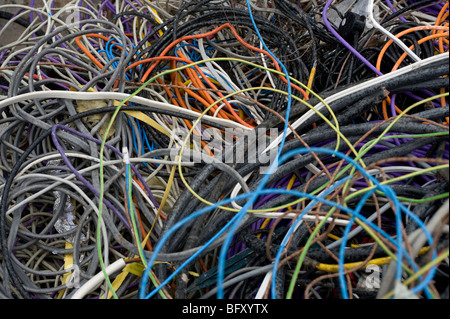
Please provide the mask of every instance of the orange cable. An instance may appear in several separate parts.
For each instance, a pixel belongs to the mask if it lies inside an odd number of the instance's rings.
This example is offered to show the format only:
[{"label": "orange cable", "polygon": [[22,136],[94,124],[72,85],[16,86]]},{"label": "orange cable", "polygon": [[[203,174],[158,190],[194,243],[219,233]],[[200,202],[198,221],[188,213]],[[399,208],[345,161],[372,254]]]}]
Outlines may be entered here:
[{"label": "orange cable", "polygon": [[[438,31],[436,30],[448,31],[448,27],[441,26],[437,26],[433,25],[434,26],[420,26],[407,29],[395,35],[398,38],[406,34],[417,31],[422,30],[431,30]],[[381,68],[381,61],[385,53],[389,47],[393,42],[393,40],[388,40],[384,46],[381,50],[379,55],[377,59],[376,67],[379,71]],[[390,99],[388,96],[387,99],[382,102],[382,112],[384,119],[388,119],[389,117],[387,110],[387,103],[390,103]],[[399,64],[398,60],[396,64],[400,65],[403,60],[406,56],[406,52],[402,55],[403,57]],[[397,112],[401,113],[401,111],[396,105],[395,108]],[[427,40],[421,41],[424,39],[420,39],[419,44],[420,44]],[[397,70],[398,66],[394,68],[393,67],[392,71]]]},{"label": "orange cable", "polygon": [[[193,35],[185,36],[172,42],[161,54],[160,56],[164,56],[171,48],[180,42],[199,38],[208,37],[213,35],[225,28],[228,27],[239,42],[247,48],[254,51],[267,55],[273,62],[276,70],[281,73],[281,70],[276,60],[266,51],[262,49],[253,46],[245,42],[239,35],[233,26],[229,23],[226,23],[213,30],[209,32],[197,35]],[[303,94],[307,99],[307,93],[300,87],[292,83],[292,87],[295,88]],[[155,66],[151,66],[147,71],[142,79],[143,83]],[[287,79],[281,77],[281,78],[287,85]]]},{"label": "orange cable", "polygon": [[[165,86],[163,88],[171,99],[174,105],[180,107],[179,103],[177,102],[175,98],[172,97],[172,92],[170,92],[169,88]],[[207,146],[205,141],[201,140],[201,143],[205,150],[212,156],[213,156],[212,152],[210,150]],[[183,119],[183,122],[187,125],[190,130],[191,128],[192,130],[193,126],[187,119]],[[194,128],[193,133],[194,134],[200,136],[200,134]],[[161,79],[159,78],[157,79],[156,79],[159,83],[163,83]]]}]

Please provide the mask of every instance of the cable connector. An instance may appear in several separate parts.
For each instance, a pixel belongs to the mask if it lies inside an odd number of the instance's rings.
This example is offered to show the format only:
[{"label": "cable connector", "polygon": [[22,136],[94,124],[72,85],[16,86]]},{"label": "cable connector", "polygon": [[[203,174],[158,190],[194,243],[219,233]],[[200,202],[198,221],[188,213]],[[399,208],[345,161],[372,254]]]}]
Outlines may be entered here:
[{"label": "cable connector", "polygon": [[358,14],[348,11],[345,15],[339,27],[338,32],[347,42],[353,44],[355,40],[359,39],[364,30],[366,26],[366,18]]},{"label": "cable connector", "polygon": [[351,12],[365,18],[365,19],[369,18],[369,16],[373,15],[373,0],[359,0],[354,6],[351,10]]},{"label": "cable connector", "polygon": [[359,0],[354,6],[351,11],[352,12],[365,18],[365,27],[369,29],[375,28],[380,31],[390,39],[402,48],[416,63],[422,60],[406,45],[400,39],[396,37],[378,23],[374,15],[374,0]]},{"label": "cable connector", "polygon": [[348,42],[353,43],[354,40],[359,38],[366,28],[370,29],[374,27],[372,23],[373,15],[374,4],[373,0],[359,0],[354,4],[353,8],[345,13],[344,18],[340,23],[338,33]]},{"label": "cable connector", "polygon": [[130,163],[130,158],[129,156],[128,149],[125,145],[122,149],[123,159],[123,161],[125,165],[129,165]]}]

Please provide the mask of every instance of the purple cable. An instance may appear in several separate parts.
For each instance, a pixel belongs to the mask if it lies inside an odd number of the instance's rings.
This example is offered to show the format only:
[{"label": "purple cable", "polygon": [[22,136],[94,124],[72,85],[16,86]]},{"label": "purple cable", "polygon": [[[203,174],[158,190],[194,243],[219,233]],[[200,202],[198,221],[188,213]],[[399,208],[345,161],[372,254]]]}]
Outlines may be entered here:
[{"label": "purple cable", "polygon": [[[58,124],[52,127],[52,139],[54,144],[61,156],[66,165],[74,174],[89,190],[95,194],[98,198],[100,195],[99,191],[94,188],[93,185],[88,182],[73,166],[70,161],[65,154],[64,151],[58,141],[56,135],[56,129],[60,128],[65,129]],[[130,225],[124,216],[118,211],[116,207],[105,198],[104,197],[103,201],[105,205],[113,211],[124,224],[130,230]]]},{"label": "purple cable", "polygon": [[334,0],[328,0],[323,9],[322,17],[324,23],[327,28],[344,46],[350,51],[360,60],[376,74],[380,76],[383,75],[383,74],[356,50],[335,31],[328,21],[327,16],[327,12],[329,7],[333,1]]},{"label": "purple cable", "polygon": [[107,0],[109,1],[106,1],[106,5],[108,8],[114,15],[117,14],[116,9],[114,5],[111,1]]},{"label": "purple cable", "polygon": [[6,55],[9,50],[10,49],[6,49],[1,52],[0,53],[0,63],[2,61],[4,56]]},{"label": "purple cable", "polygon": [[[390,105],[391,109],[392,117],[396,117],[397,115],[396,109],[395,108],[395,104],[396,94],[392,94],[391,99],[391,101]],[[398,138],[394,138],[394,143],[398,146],[402,144]]]},{"label": "purple cable", "polygon": [[138,10],[134,5],[133,3],[127,0],[124,1],[129,5],[136,11],[138,11]]},{"label": "purple cable", "polygon": [[[45,22],[44,18],[43,17],[40,12],[38,12],[36,13],[43,22]],[[33,21],[33,12],[29,14],[32,16],[30,16],[30,20]],[[34,2],[36,1],[32,0],[31,3],[31,5],[29,6],[34,7]]]},{"label": "purple cable", "polygon": [[[81,12],[80,10],[78,14],[78,18],[79,20],[77,21],[82,21]],[[79,7],[82,7],[83,1],[84,0],[80,0],[78,4]]]},{"label": "purple cable", "polygon": [[[368,67],[376,74],[379,76],[385,75],[380,71],[369,61],[365,58],[337,33],[329,23],[326,15],[329,7],[334,0],[329,0],[324,7],[322,15],[323,21],[327,28],[345,47],[351,52],[362,62]],[[423,99],[415,95],[410,92],[403,92],[407,95],[419,101],[423,100]],[[436,95],[427,90],[423,90],[423,92],[430,96],[430,97]]]},{"label": "purple cable", "polygon": [[[376,152],[383,151],[389,149],[388,147],[383,145],[377,144],[372,147],[371,146],[371,150],[376,151]],[[359,149],[366,145],[368,143],[366,142],[362,142],[357,144],[357,149]]]},{"label": "purple cable", "polygon": [[[63,88],[67,90],[67,89],[71,89],[70,88],[68,85],[56,82],[54,84]],[[40,74],[41,74],[43,79],[52,79],[46,75],[46,74],[41,71]]]},{"label": "purple cable", "polygon": [[[389,7],[392,11],[394,13],[398,11],[393,7],[392,3],[388,0],[385,0],[385,1]],[[405,18],[401,17],[399,17],[399,21],[400,20],[404,22],[408,22],[407,21]]]},{"label": "purple cable", "polygon": [[[130,166],[132,170],[133,170],[137,177],[144,187],[149,196],[150,199],[157,209],[158,207],[159,209],[159,204],[155,199],[150,189],[142,176],[139,171],[131,162]],[[58,128],[65,130],[73,134],[83,138],[94,142],[98,144],[102,144],[102,141],[91,136],[89,136],[63,125],[57,124]],[[114,147],[109,145],[110,144],[106,144],[104,145],[115,153],[120,157],[123,158],[122,154],[119,150]]]},{"label": "purple cable", "polygon": [[[101,144],[101,141],[93,137],[84,134],[68,127],[58,124],[52,127],[52,139],[56,147],[62,158],[68,167],[83,184],[99,198],[100,192],[94,188],[72,165],[63,150],[57,139],[56,132],[57,128],[68,132],[96,143]],[[130,164],[130,166],[135,173],[137,178],[141,181],[155,206],[159,208],[159,205],[154,198],[150,190],[142,177],[134,165]],[[107,207],[114,211],[121,221],[130,229],[128,222],[116,208],[104,197],[104,202]],[[112,146],[105,144],[105,146],[114,152],[119,156],[123,158],[123,155],[117,149]]]},{"label": "purple cable", "polygon": [[[428,6],[423,7],[420,9],[422,12],[431,14],[435,16],[438,16],[441,9],[442,9],[443,5],[442,3],[435,3],[435,4]],[[410,0],[410,2],[416,2],[418,1],[414,1]]]},{"label": "purple cable", "polygon": [[[443,45],[443,48],[446,52],[449,48],[449,47],[445,45]],[[440,42],[436,41],[434,42],[436,47],[439,47],[439,43]]]},{"label": "purple cable", "polygon": [[[75,72],[73,72],[70,68],[68,69],[71,74],[80,81],[85,84],[89,82],[80,76]],[[46,58],[56,63],[60,63],[63,61],[58,60],[58,59],[48,55],[47,54]]]},{"label": "purple cable", "polygon": [[[86,7],[89,11],[89,7],[93,10],[95,11],[97,9],[94,7],[89,5],[89,3],[85,3],[87,4]],[[83,0],[80,0],[79,5],[81,7],[83,3]],[[80,13],[80,21],[81,19],[81,11]],[[93,16],[92,16],[93,18],[95,17]]]},{"label": "purple cable", "polygon": [[[430,13],[436,16],[438,15],[443,6],[443,1],[439,3],[436,0],[435,3],[431,5],[427,6],[421,8],[421,11],[425,13]],[[417,0],[409,0],[408,2],[412,4],[418,2]],[[432,2],[433,1],[430,1],[430,5]]]},{"label": "purple cable", "polygon": [[[34,12],[32,12],[34,11],[30,12],[30,23],[33,23],[33,16]],[[34,7],[34,2],[36,1],[32,0],[30,4],[30,7]]]},{"label": "purple cable", "polygon": [[101,18],[101,13],[104,8],[107,4],[107,1],[103,1],[99,8],[97,18],[101,19],[99,18]]}]

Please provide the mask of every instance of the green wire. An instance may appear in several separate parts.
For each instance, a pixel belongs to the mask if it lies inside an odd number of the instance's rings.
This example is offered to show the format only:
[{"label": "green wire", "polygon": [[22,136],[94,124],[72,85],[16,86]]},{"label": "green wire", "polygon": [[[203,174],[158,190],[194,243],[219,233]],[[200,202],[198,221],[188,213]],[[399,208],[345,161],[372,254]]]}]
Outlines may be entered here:
[{"label": "green wire", "polygon": [[126,163],[126,168],[128,172],[128,181],[126,181],[128,186],[128,194],[127,194],[129,201],[128,199],[129,205],[129,211],[131,219],[135,237],[135,241],[136,241],[140,257],[144,264],[146,261],[146,259],[141,245],[140,244],[139,234],[134,211],[134,205],[132,199],[132,184],[131,171],[131,167],[129,163]]},{"label": "green wire", "polygon": [[[443,164],[437,166],[423,169],[419,171],[410,173],[384,181],[380,182],[381,185],[387,185],[396,182],[411,178],[417,176],[421,175],[425,173],[432,172],[432,171],[444,169],[449,167],[449,164]],[[355,197],[375,188],[375,186],[367,186],[369,187],[354,192],[347,197],[344,201],[346,202]],[[413,200],[411,199],[405,199],[408,200]]]},{"label": "green wire", "polygon": [[[398,121],[408,112],[418,106],[424,104],[433,100],[444,96],[448,96],[449,94],[447,91],[446,93],[440,94],[424,99],[413,104],[407,108],[398,115],[393,120],[381,134],[371,143],[365,144],[358,154],[357,160],[363,156],[386,135],[395,124]],[[348,165],[343,169],[342,173],[346,171],[352,165]],[[344,187],[344,192],[348,188],[349,182],[347,182]],[[355,168],[353,167],[350,174],[354,174]]]},{"label": "green wire", "polygon": [[[299,274],[301,267],[306,256],[308,250],[319,231],[324,224],[327,223],[327,219],[330,218],[336,209],[334,206],[327,214],[324,218],[317,226],[312,233],[308,239],[300,256],[296,265],[286,296],[287,299],[291,299],[295,288],[295,284]],[[355,220],[377,243],[394,261],[397,261],[395,254],[391,252],[387,246],[376,235],[373,230],[356,217]],[[402,264],[402,266],[410,275],[414,272],[406,266],[407,265]]]},{"label": "green wire", "polygon": [[[110,280],[105,268],[101,251],[101,223],[103,207],[104,191],[104,169],[103,165],[104,159],[104,150],[107,137],[116,118],[122,106],[134,96],[135,96],[149,84],[158,78],[170,73],[180,71],[206,62],[221,61],[232,61],[239,62],[272,72],[284,76],[284,74],[275,70],[271,69],[243,60],[232,58],[214,58],[195,62],[191,64],[188,64],[178,68],[164,72],[155,76],[144,83],[135,91],[126,98],[120,102],[113,114],[108,124],[100,146],[99,163],[100,190],[98,219],[96,236],[97,240],[97,247],[99,258],[99,263],[107,283],[115,299],[118,299],[113,288]],[[329,108],[329,107],[322,98],[298,81],[292,78],[292,80],[307,90],[315,96],[325,105]],[[160,295],[164,295],[162,291],[160,291]],[[335,123],[338,125],[337,118]],[[152,282],[154,279],[151,274]]]},{"label": "green wire", "polygon": [[[323,220],[318,225],[308,239],[300,256],[297,262],[289,287],[287,294],[287,299],[291,298],[295,287],[295,283],[298,277],[300,269],[307,252],[311,245],[313,240],[321,228],[336,209],[334,206]],[[422,104],[440,97],[449,95],[449,93],[443,93],[418,102],[412,105],[406,109],[392,121],[379,137],[372,142],[374,143],[367,144],[361,149],[356,159],[359,159],[363,156],[387,134],[392,127],[402,116],[415,107]],[[340,176],[353,165],[349,164],[342,171],[338,173],[336,178],[340,177]],[[358,195],[356,191],[344,200],[345,203],[350,199]],[[379,240],[376,235],[375,237],[373,232],[369,231],[367,232],[380,244]],[[371,186],[359,192],[360,193],[366,192],[376,186]],[[365,224],[357,222],[367,231],[368,229]],[[345,183],[344,190],[350,185],[350,181]],[[350,174],[354,173],[355,169],[353,166]],[[434,167],[430,168],[435,171],[438,167]],[[401,177],[404,179],[410,173]],[[449,165],[442,165],[447,167]],[[388,181],[392,183],[392,180]],[[322,188],[326,186],[325,184]],[[391,255],[391,257],[396,258]]]},{"label": "green wire", "polygon": [[[403,284],[406,286],[416,280],[422,275],[429,271],[432,267],[443,261],[443,260],[449,256],[449,249],[446,250],[446,251],[438,255],[436,259],[433,260],[428,263],[418,271],[416,273],[412,274],[412,276],[406,279]],[[391,297],[394,293],[395,292],[391,291],[383,297],[382,298],[382,299],[386,299]]]},{"label": "green wire", "polygon": [[[147,264],[143,248],[140,244],[140,240],[138,234],[138,229],[135,217],[133,201],[132,200],[132,184],[131,171],[131,167],[129,163],[127,163],[126,168],[128,172],[128,181],[125,182],[128,184],[128,196],[130,204],[129,205],[129,210],[135,237],[135,241],[136,241],[140,257],[145,268]],[[152,274],[149,274],[150,278],[152,282],[155,286],[159,286]],[[160,292],[160,296],[164,299],[168,299],[166,295],[161,291]]]},{"label": "green wire", "polygon": [[[114,112],[108,125],[100,149],[100,188],[99,211],[99,220],[97,228],[97,238],[100,264],[109,286],[112,288],[112,286],[104,268],[103,261],[101,256],[100,233],[100,222],[102,213],[104,192],[103,157],[103,154],[107,136],[122,106],[134,96],[144,89],[146,86],[158,78],[170,73],[180,71],[206,62],[221,61],[233,61],[238,62],[255,67],[262,70],[268,71],[284,77],[284,73],[252,63],[251,62],[234,58],[212,58],[191,63],[156,75],[147,81],[134,92],[125,99],[121,101]],[[328,108],[336,123],[336,126],[331,126],[338,131],[337,138],[337,148],[339,145],[339,141],[341,137],[339,133],[339,124],[328,104],[318,95],[302,83],[295,79],[290,77],[293,82],[299,85],[316,97]],[[445,96],[449,93],[445,93],[419,102],[411,106],[400,114],[388,127],[380,136],[376,141],[377,144],[381,139],[389,130],[401,116],[414,107],[418,105],[441,96]],[[362,166],[365,166],[361,159],[364,154],[368,152],[371,149],[369,148],[363,152],[359,151],[356,160],[361,161]],[[299,259],[296,269],[293,278],[299,275],[298,274],[301,266],[301,259]],[[304,251],[305,255],[316,233],[313,233],[310,237],[309,244]],[[287,207],[299,202],[305,199],[302,199],[282,206]],[[349,165],[338,174],[338,177],[342,175],[351,165]],[[316,193],[328,185],[327,183],[312,193]],[[300,102],[305,104],[310,107],[312,107],[303,100],[299,99]],[[324,219],[322,223],[318,224],[321,226],[325,223],[326,219]],[[277,89],[281,93],[286,94],[286,92]],[[321,227],[317,227],[315,231],[319,231]],[[237,94],[237,92],[229,95],[230,96]],[[294,279],[291,284],[296,283]],[[352,148],[351,144],[348,146]],[[220,100],[226,99],[225,97]],[[376,236],[374,238],[376,241]]]},{"label": "green wire", "polygon": [[[296,265],[289,287],[287,294],[287,298],[290,299],[292,295],[298,275],[307,252],[317,234],[321,228],[327,221],[328,217],[329,219],[337,208],[333,207],[324,218],[318,225],[308,239],[300,256]],[[448,165],[442,165],[434,167],[429,168],[416,172],[415,172],[402,176],[386,181],[379,183],[385,185],[413,177],[419,175],[423,174],[425,172],[447,168],[450,166]],[[363,227],[366,232],[370,235],[394,261],[397,261],[396,257],[374,233],[371,229],[360,220],[356,218],[355,220],[359,225]],[[344,200],[345,202],[374,188],[376,186],[371,186],[366,188],[359,191],[353,193]],[[448,193],[439,195],[433,197],[433,200],[440,199],[448,197]],[[413,272],[403,264],[403,268],[410,274]]]},{"label": "green wire", "polygon": [[[394,182],[404,180],[402,179],[413,177],[418,175],[436,170],[444,169],[449,166],[445,165],[443,166],[437,166],[433,168],[429,168],[421,170],[416,173],[410,173],[406,175],[392,179],[388,181],[381,182],[381,184]],[[277,211],[285,208],[299,203],[305,200],[305,198],[301,198],[293,201],[289,203],[274,207],[262,210],[258,210],[258,212],[271,211]],[[422,203],[440,199],[446,196],[447,192],[446,194],[439,195],[432,197],[424,199],[414,199],[399,197],[402,201],[408,201],[416,203]],[[439,136],[446,135],[449,133],[443,132],[436,133],[423,134],[405,135],[399,135],[391,136],[394,138],[406,137],[404,138],[412,137]],[[321,186],[317,189],[311,192],[311,194],[315,194],[325,188],[329,184],[327,183]],[[339,177],[343,174],[338,173],[337,177]],[[390,136],[384,138],[387,139],[391,138]],[[370,188],[366,190],[370,190]]]},{"label": "green wire", "polygon": [[[114,112],[106,129],[100,150],[100,202],[99,209],[103,209],[102,201],[104,194],[103,165],[103,154],[107,136],[122,106],[134,96],[144,89],[146,86],[158,78],[171,73],[180,71],[203,63],[217,61],[230,61],[239,62],[267,71],[272,72],[284,77],[284,73],[243,60],[234,58],[212,58],[191,63],[156,75],[141,85],[137,90],[121,101]],[[321,97],[294,78],[289,78],[294,82],[310,92],[316,97],[327,107],[334,118],[336,123],[336,127],[332,126],[334,128],[339,132],[339,124],[333,112],[326,102]],[[294,96],[296,98],[301,102],[313,109],[313,107],[304,101]],[[283,91],[279,90],[280,93],[287,94]],[[233,92],[230,96],[237,94]],[[264,87],[264,89],[272,89],[270,88]],[[351,143],[348,147],[352,147]],[[319,116],[322,113],[318,112]],[[221,101],[217,101],[216,104],[220,102]],[[338,135],[338,142],[339,140],[339,133]],[[329,122],[325,117],[325,120]]]},{"label": "green wire", "polygon": [[[213,103],[205,110],[193,124],[192,127],[187,135],[181,148],[178,157],[178,165],[180,177],[184,184],[195,197],[206,204],[210,205],[214,204],[202,198],[192,189],[184,178],[181,165],[181,161],[183,150],[186,145],[188,140],[194,129],[197,125],[203,116],[215,105],[228,98],[240,93],[245,92],[252,90],[265,89],[265,90],[274,91],[283,94],[288,94],[281,90],[276,89],[268,87],[254,87],[240,90],[232,93],[219,99]],[[322,114],[316,110],[310,105],[296,96],[292,97],[303,103],[309,107],[321,116],[327,124],[328,124],[336,131],[337,135],[341,137],[357,155],[357,152],[351,144],[341,132]],[[225,210],[237,212],[239,210],[228,207],[220,206],[218,208]],[[248,210],[249,213],[256,212],[262,212],[259,210]]]}]

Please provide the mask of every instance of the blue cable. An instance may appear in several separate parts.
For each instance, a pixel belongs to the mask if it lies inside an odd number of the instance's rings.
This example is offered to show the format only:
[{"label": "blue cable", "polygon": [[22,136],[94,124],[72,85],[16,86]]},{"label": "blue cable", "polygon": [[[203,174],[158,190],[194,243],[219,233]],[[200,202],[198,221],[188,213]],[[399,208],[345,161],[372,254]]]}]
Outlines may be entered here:
[{"label": "blue cable", "polygon": [[[178,222],[172,227],[163,236],[155,247],[152,255],[148,262],[148,265],[144,272],[142,282],[139,291],[139,298],[144,299],[150,298],[175,277],[178,273],[180,271],[191,262],[224,232],[229,227],[235,223],[239,216],[237,214],[217,233],[203,246],[179,267],[163,282],[148,295],[145,295],[145,290],[148,280],[148,276],[151,268],[156,259],[158,254],[165,243],[174,232],[185,224],[199,216],[220,206],[228,204],[233,201],[238,201],[249,197],[253,195],[253,193],[245,193],[231,199],[226,199],[197,211]],[[339,209],[353,215],[358,218],[392,242],[393,242],[389,235],[355,211],[332,201],[306,193],[291,190],[281,189],[266,189],[259,191],[258,195],[273,194],[286,194],[300,197],[304,197],[321,202],[327,205],[334,206]],[[344,155],[340,153],[326,149],[320,149],[325,152],[334,152],[339,155]],[[298,149],[297,152],[308,150],[306,149]],[[409,255],[406,255],[408,259],[412,262]],[[346,179],[339,181],[339,183],[343,183]],[[313,151],[317,152],[317,147]],[[284,157],[280,160],[283,160],[287,157]],[[334,188],[338,187],[334,184]],[[422,285],[427,284],[423,282]],[[370,196],[371,194],[365,196]]]},{"label": "blue cable", "polygon": [[296,228],[302,221],[303,216],[314,206],[318,203],[318,199],[322,199],[333,191],[338,187],[344,183],[352,178],[352,176],[349,176],[337,182],[320,195],[319,195],[317,199],[310,202],[305,208],[296,218],[292,223],[292,224],[288,231],[284,237],[280,245],[274,260],[273,265],[271,287],[271,295],[273,299],[276,299],[276,281],[278,266],[285,248],[292,234]]},{"label": "blue cable", "polygon": [[[154,249],[153,253],[144,272],[139,294],[140,298],[145,299],[149,298],[153,295],[173,278],[180,270],[194,259],[226,230],[231,225],[235,227],[238,223],[235,222],[240,219],[243,209],[238,213],[214,236],[200,249],[188,259],[170,276],[157,288],[149,295],[145,297],[145,287],[148,281],[148,277],[151,267],[156,260],[157,255],[166,241],[167,241],[171,234],[186,223],[199,216],[207,212],[220,206],[228,204],[233,201],[237,201],[249,197],[253,198],[266,194],[286,194],[318,200],[328,205],[335,206],[340,210],[352,213],[350,209],[334,202],[306,193],[283,189],[261,189],[251,193],[238,195],[237,197],[230,199],[226,199],[197,211],[178,222],[168,230],[158,242]],[[337,154],[347,158],[352,162],[355,162],[343,154],[332,150],[317,148],[310,149],[297,149],[289,152],[280,159],[281,162],[301,152],[305,153],[311,151],[316,152],[321,151],[326,153]],[[260,183],[264,185],[270,175],[267,174],[263,177],[264,183]],[[388,237],[390,237],[381,230],[379,231],[383,233]],[[362,169],[358,164],[357,168]],[[362,215],[360,219],[365,219]]]},{"label": "blue cable", "polygon": [[271,164],[268,170],[257,187],[251,198],[246,203],[236,215],[238,221],[232,225],[223,244],[219,254],[217,284],[217,299],[223,299],[224,291],[223,283],[225,272],[225,263],[227,252],[232,240],[234,234],[242,220],[246,216],[247,210],[251,208],[265,186],[271,174],[277,165],[277,161],[280,156],[286,139],[292,100],[292,88],[289,75],[285,66],[270,50],[265,43],[259,31],[253,16],[249,0],[246,0],[249,14],[254,28],[261,43],[265,49],[277,62],[283,70],[286,77],[288,89],[288,97],[283,134],[275,160]]},{"label": "blue cable", "polygon": [[[403,242],[402,238],[401,225],[402,221],[401,216],[402,211],[417,223],[418,226],[423,230],[428,242],[431,247],[433,243],[433,238],[426,227],[426,225],[405,206],[398,199],[392,188],[387,185],[383,185],[371,175],[367,173],[363,167],[351,158],[340,152],[324,148],[312,147],[308,149],[302,148],[292,150],[283,155],[280,159],[281,164],[285,159],[298,154],[303,154],[307,152],[325,153],[331,155],[340,157],[351,164],[375,185],[377,189],[381,191],[389,198],[393,201],[395,210],[397,240],[395,243],[391,237],[373,223],[367,221],[367,219],[356,211],[353,212],[357,218],[361,220],[378,232],[384,236],[397,247],[397,256],[398,260],[396,270],[396,279],[401,280],[402,271],[401,262],[404,254],[416,271],[419,270],[403,247]],[[415,288],[415,292],[419,291],[424,288],[431,279],[436,269],[432,269],[420,286],[419,289]],[[433,256],[437,255],[435,248],[433,251]]]},{"label": "blue cable", "polygon": [[[117,43],[110,43],[116,40],[113,38],[111,38],[106,44],[105,48],[107,55],[109,59],[110,60],[111,60],[115,57],[112,52],[112,48],[115,46],[119,46],[119,47],[123,48],[123,46],[116,42]],[[117,67],[118,63],[119,62],[113,62],[112,65],[115,69]]]},{"label": "blue cable", "polygon": [[[425,289],[425,292],[429,298],[433,298],[427,286],[432,280],[437,270],[437,265],[431,267],[428,273],[423,281],[416,286],[411,289],[411,293],[417,293]],[[429,245],[432,246],[433,242],[433,238],[424,224],[421,219],[411,212],[406,206],[402,205],[401,209],[421,228],[424,229],[424,233],[427,239]],[[435,247],[432,251],[432,259],[435,259],[437,256],[437,251]],[[418,270],[414,263],[412,263],[414,270],[418,272]]]},{"label": "blue cable", "polygon": [[[269,191],[272,193],[280,191],[286,192],[292,194],[292,191],[283,190],[265,190],[263,189],[270,175],[275,168],[285,142],[288,125],[292,99],[292,89],[289,75],[284,65],[270,50],[266,45],[257,27],[251,11],[250,2],[246,0],[249,14],[255,30],[262,44],[268,53],[275,59],[282,69],[285,74],[288,86],[288,98],[286,110],[286,119],[282,139],[277,153],[276,160],[271,164],[269,169],[254,192],[223,201],[207,207],[188,216],[191,220],[199,215],[226,203],[243,198],[251,197],[242,208],[211,240],[219,237],[229,226],[230,228],[220,252],[218,267],[217,287],[218,289],[217,294],[218,298],[223,298],[223,283],[226,254],[231,241],[236,230],[242,220],[255,201],[261,194],[265,194]],[[398,249],[397,257],[402,257],[402,249],[401,245],[402,241],[401,232],[399,232],[401,217],[401,210],[410,215],[414,215],[404,205],[399,202],[392,189],[380,184],[372,176],[368,176],[362,167],[361,167],[349,157],[347,160],[376,184],[378,189],[384,192],[386,196],[392,199],[396,208],[397,240],[396,245]],[[159,241],[149,261],[148,265],[144,272],[143,279],[139,293],[140,298],[150,298],[149,296],[145,296],[144,289],[148,280],[148,276],[151,266],[156,259],[157,252],[156,248],[160,249],[172,232],[183,225],[181,221],[169,229],[169,230]],[[298,153],[302,152],[328,152],[336,156],[338,152],[322,149],[314,148],[307,150],[302,149],[294,150]],[[357,212],[349,211],[350,214],[363,220],[366,219]],[[283,156],[283,160],[293,155],[292,151]],[[396,276],[400,275],[398,269],[401,268],[401,258],[399,260],[400,267],[396,269]],[[192,256],[184,263],[189,262],[196,257]],[[427,235],[427,239],[432,242],[432,238]],[[202,251],[208,246],[204,245],[201,249]],[[335,202],[331,204],[337,207]],[[423,222],[419,226],[423,228]],[[308,197],[304,193],[302,196]],[[423,232],[427,232],[426,227]],[[386,234],[387,238],[391,237]],[[381,233],[385,233],[380,229]]]},{"label": "blue cable", "polygon": [[124,119],[126,119],[127,120],[131,129],[132,133],[132,140],[134,148],[136,150],[138,157],[139,155],[139,150],[137,146],[136,134],[133,125],[131,124],[131,120],[124,114],[123,113]]},{"label": "blue cable", "polygon": [[[147,299],[154,295],[159,290],[177,275],[180,270],[182,269],[193,260],[223,233],[230,225],[234,224],[238,216],[237,214],[217,233],[195,253],[182,264],[163,282],[153,291],[149,295],[145,296],[145,287],[148,282],[148,277],[152,266],[156,259],[158,254],[166,242],[173,233],[187,223],[201,215],[223,205],[226,205],[234,201],[245,199],[253,195],[253,193],[240,194],[234,198],[229,198],[213,204],[195,212],[176,223],[161,237],[154,249],[152,255],[148,261],[147,267],[144,271],[138,297],[142,299]],[[305,197],[312,200],[316,200],[328,205],[332,205],[343,211],[351,213],[351,209],[332,201],[311,194],[298,191],[282,189],[263,189],[258,193],[259,195],[272,194],[286,194],[299,197]]]},{"label": "blue cable", "polygon": [[351,220],[350,218],[349,222],[345,228],[342,238],[342,242],[340,246],[339,253],[338,267],[339,281],[341,290],[342,298],[345,299],[349,299],[346,283],[344,276],[344,261],[345,247],[351,227],[353,226],[355,218],[355,215],[352,215]]},{"label": "blue cable", "polygon": [[[123,45],[119,43],[115,42],[116,43],[111,43],[116,40],[113,38],[112,38],[106,42],[105,50],[100,50],[98,51],[99,53],[102,52],[106,53],[107,57],[109,60],[110,61],[115,58],[114,53],[113,55],[112,48],[115,46],[117,46],[123,49]],[[112,65],[114,69],[116,69],[118,65],[118,62],[113,62]],[[129,80],[130,80],[129,76],[126,74],[125,75],[126,79]],[[126,56],[128,56],[128,51],[125,51]],[[136,45],[132,44],[132,47],[135,48],[135,46]],[[131,62],[129,62],[128,65],[131,65]],[[120,36],[118,39],[121,40]],[[139,59],[139,60],[140,61],[142,58]]]},{"label": "blue cable", "polygon": [[[192,44],[185,43],[187,44],[181,44],[177,46],[174,52],[176,57],[181,57],[178,54],[178,50],[179,50],[184,47],[196,47]],[[194,60],[195,60],[192,54],[191,50],[187,50],[189,55],[190,59],[195,62]],[[188,63],[180,61],[180,62],[185,64],[187,65]]]},{"label": "blue cable", "polygon": [[[353,214],[351,218],[345,228],[344,232],[342,236],[342,240],[339,251],[339,258],[338,262],[339,278],[341,293],[344,300],[349,298],[347,290],[346,282],[344,276],[344,258],[346,245],[350,231],[354,223],[355,217],[356,219],[356,214]],[[356,212],[360,212],[367,200],[375,192],[375,188],[365,194],[358,204],[355,209]]]},{"label": "blue cable", "polygon": [[147,146],[149,152],[154,150],[155,148],[155,144],[152,142],[151,146],[146,133],[145,135],[145,131],[141,129],[140,122],[139,120],[136,120],[138,125],[138,127],[141,133],[142,138]]},{"label": "blue cable", "polygon": [[[196,212],[188,216],[171,227],[165,235],[160,240],[156,246],[153,254],[148,263],[148,266],[145,271],[141,288],[146,286],[147,278],[152,264],[154,263],[159,252],[172,233],[185,224],[198,216],[219,206],[227,204],[230,202],[239,200],[244,198],[258,196],[264,194],[272,194],[276,193],[281,194],[289,194],[317,200],[329,205],[335,206],[340,209],[354,215],[369,224],[365,218],[348,208],[331,201],[313,195],[295,191],[282,189],[267,189],[247,194],[243,194],[234,198],[221,201]],[[139,296],[142,298],[149,298],[153,295],[166,284],[182,269],[194,259],[226,230],[231,226],[236,226],[236,221],[240,219],[240,214],[236,214],[227,224],[198,251],[187,260],[155,290],[149,295],[145,297],[143,289]],[[362,167],[344,154],[332,150],[317,148],[312,148],[310,149],[297,149],[287,153],[280,158],[280,162],[283,162],[287,159],[299,153],[314,152],[321,152],[335,155],[341,157],[354,164],[357,169],[363,172],[363,174],[377,182],[372,176],[367,174]],[[376,230],[389,239],[390,236],[374,225],[370,225]],[[343,183],[346,179],[339,181],[339,183]],[[338,185],[334,185],[335,189]]]},{"label": "blue cable", "polygon": [[[353,215],[345,229],[343,234],[339,252],[339,262],[338,266],[339,272],[339,280],[343,299],[348,299],[348,295],[346,286],[346,282],[344,278],[344,260],[345,248],[351,228],[354,222],[356,215]],[[411,289],[412,293],[417,293],[424,289],[426,294],[429,298],[433,298],[428,288],[426,287],[433,278],[436,271],[437,267],[433,267],[429,272],[424,280],[418,285]],[[376,191],[372,190],[367,193],[362,198],[355,209],[356,212],[360,212],[362,208],[367,199]],[[427,233],[427,238],[431,246],[432,239],[431,234]],[[416,223],[421,220],[417,216],[412,215],[415,216],[414,220]],[[436,250],[433,250],[433,254],[432,259],[436,258]],[[408,258],[413,266],[415,266],[411,258]],[[401,268],[401,262],[397,262],[397,267],[399,264]],[[416,272],[419,268],[414,267]],[[405,255],[408,257],[410,255]]]}]

